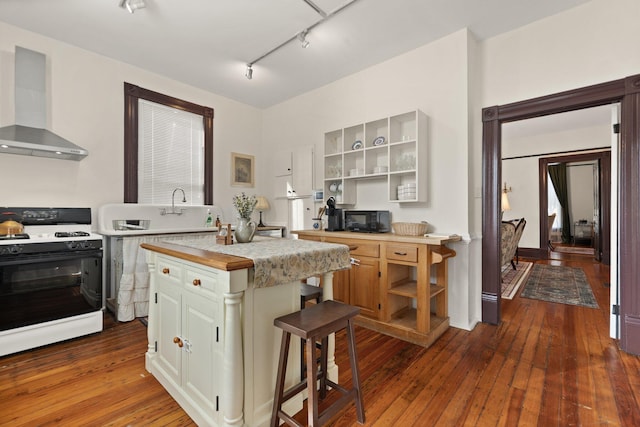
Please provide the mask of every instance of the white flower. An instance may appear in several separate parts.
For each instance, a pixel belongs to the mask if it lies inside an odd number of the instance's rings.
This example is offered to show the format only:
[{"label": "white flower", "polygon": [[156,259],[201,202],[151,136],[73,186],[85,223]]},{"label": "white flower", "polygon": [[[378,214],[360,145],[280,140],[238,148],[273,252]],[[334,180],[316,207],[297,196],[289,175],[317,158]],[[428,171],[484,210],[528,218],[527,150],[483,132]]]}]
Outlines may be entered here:
[{"label": "white flower", "polygon": [[234,196],[233,200],[233,204],[241,218],[250,219],[252,213],[257,203],[255,195],[248,196],[243,192]]}]

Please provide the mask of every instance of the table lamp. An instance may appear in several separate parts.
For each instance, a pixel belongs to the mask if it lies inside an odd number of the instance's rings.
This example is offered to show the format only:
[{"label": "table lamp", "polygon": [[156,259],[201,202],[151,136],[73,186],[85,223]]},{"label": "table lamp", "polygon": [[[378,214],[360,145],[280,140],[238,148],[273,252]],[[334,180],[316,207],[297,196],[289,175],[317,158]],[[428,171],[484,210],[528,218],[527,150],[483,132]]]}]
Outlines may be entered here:
[{"label": "table lamp", "polygon": [[263,227],[267,226],[263,223],[262,219],[262,215],[263,211],[269,210],[270,206],[268,200],[263,196],[258,196],[257,199],[257,203],[255,207],[259,212],[260,214],[260,220],[258,226],[259,227]]},{"label": "table lamp", "polygon": [[509,201],[507,193],[511,191],[511,187],[507,188],[506,183],[505,181],[505,185],[501,195],[501,218],[505,211],[511,210]]}]

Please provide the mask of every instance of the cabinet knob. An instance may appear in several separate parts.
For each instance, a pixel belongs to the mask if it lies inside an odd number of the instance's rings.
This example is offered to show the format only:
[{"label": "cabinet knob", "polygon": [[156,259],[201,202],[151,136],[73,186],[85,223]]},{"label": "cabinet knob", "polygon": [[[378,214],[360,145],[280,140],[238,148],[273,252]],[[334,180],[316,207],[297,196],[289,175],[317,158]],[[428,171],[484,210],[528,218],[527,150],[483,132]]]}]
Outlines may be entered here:
[{"label": "cabinet knob", "polygon": [[197,279],[194,279],[192,283],[193,283],[194,286],[201,286],[201,280],[196,278]]},{"label": "cabinet knob", "polygon": [[179,347],[182,348],[183,346],[184,345],[182,340],[178,337],[174,337],[173,340],[173,341],[176,345],[177,343]]},{"label": "cabinet knob", "polygon": [[401,252],[395,251],[394,254],[397,255],[402,256],[406,256],[407,254],[407,252]]},{"label": "cabinet knob", "polygon": [[164,274],[168,274],[170,273],[170,269],[166,267],[162,269],[162,273]]}]

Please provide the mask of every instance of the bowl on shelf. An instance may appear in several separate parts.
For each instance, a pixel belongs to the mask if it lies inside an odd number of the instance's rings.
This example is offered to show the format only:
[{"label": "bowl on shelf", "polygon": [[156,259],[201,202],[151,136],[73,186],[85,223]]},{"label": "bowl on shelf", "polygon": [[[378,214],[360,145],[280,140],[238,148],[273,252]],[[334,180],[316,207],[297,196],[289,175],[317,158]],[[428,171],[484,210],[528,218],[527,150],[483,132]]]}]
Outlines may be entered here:
[{"label": "bowl on shelf", "polygon": [[398,235],[411,236],[420,236],[424,235],[427,231],[428,223],[423,221],[419,223],[403,222],[395,222],[391,224],[393,233]]}]

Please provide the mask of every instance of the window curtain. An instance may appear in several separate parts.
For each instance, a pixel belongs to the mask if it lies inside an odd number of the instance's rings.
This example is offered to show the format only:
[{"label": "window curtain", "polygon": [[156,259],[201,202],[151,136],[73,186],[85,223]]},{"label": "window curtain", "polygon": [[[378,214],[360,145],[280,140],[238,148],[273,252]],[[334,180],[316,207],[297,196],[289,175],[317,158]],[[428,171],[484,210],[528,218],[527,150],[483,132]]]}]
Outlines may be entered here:
[{"label": "window curtain", "polygon": [[571,243],[571,238],[570,215],[569,209],[568,190],[566,168],[566,164],[564,163],[553,164],[548,166],[548,173],[555,190],[557,197],[562,208],[561,210],[562,220],[562,231],[561,238],[563,243]]}]

